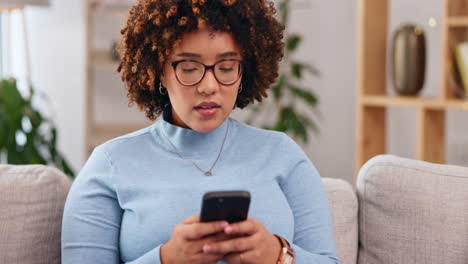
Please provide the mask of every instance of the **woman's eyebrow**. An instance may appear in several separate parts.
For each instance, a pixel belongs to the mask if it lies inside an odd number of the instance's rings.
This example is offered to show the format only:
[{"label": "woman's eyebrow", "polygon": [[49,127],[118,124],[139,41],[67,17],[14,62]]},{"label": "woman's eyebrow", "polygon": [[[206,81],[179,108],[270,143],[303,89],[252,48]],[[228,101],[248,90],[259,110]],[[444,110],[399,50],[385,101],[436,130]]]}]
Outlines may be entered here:
[{"label": "woman's eyebrow", "polygon": [[196,58],[201,58],[202,56],[200,54],[185,52],[181,53],[180,53],[175,56],[185,57]]},{"label": "woman's eyebrow", "polygon": [[237,52],[229,51],[231,52],[227,52],[219,54],[216,55],[217,58],[221,58],[230,57],[237,56],[238,54]]},{"label": "woman's eyebrow", "polygon": [[[201,58],[202,57],[200,54],[187,52],[181,52],[183,53],[176,54],[176,56],[181,57],[197,58]],[[222,53],[216,55],[216,58],[221,58],[237,56],[239,54],[236,52],[231,51]]]}]

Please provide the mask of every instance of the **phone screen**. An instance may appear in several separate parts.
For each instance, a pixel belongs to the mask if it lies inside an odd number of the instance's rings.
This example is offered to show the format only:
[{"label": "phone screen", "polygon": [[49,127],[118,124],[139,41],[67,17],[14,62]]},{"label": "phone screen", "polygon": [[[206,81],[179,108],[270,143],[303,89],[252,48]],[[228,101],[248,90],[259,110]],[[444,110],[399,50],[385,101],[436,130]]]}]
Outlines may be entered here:
[{"label": "phone screen", "polygon": [[247,218],[250,202],[250,193],[247,191],[220,191],[216,192],[209,192],[204,195],[202,203],[202,207],[200,216],[201,218],[201,222],[207,222],[212,221],[225,220],[230,223],[242,221],[246,220]]}]

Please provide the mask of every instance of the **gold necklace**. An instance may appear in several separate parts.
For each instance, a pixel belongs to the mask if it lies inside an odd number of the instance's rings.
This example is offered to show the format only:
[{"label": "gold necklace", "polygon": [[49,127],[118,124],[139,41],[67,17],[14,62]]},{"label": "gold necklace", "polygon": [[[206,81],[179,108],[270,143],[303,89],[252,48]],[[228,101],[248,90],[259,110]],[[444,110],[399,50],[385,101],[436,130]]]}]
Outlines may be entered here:
[{"label": "gold necklace", "polygon": [[230,124],[228,119],[228,123],[225,135],[219,152],[217,157],[215,161],[212,165],[210,169],[206,171],[202,170],[196,163],[182,155],[179,151],[166,136],[164,131],[162,131],[162,134],[163,136],[171,146],[174,150],[178,156],[179,156],[183,159],[191,163],[206,176],[212,176],[212,170],[216,164],[219,159],[220,156],[228,133]]}]

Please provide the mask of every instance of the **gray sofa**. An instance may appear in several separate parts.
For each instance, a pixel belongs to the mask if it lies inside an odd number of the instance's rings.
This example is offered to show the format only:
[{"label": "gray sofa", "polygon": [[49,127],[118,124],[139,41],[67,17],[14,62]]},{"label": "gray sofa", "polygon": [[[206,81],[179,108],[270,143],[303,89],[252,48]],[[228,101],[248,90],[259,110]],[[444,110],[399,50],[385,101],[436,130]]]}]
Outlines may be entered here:
[{"label": "gray sofa", "polygon": [[[386,155],[381,155],[370,160],[361,168],[356,188],[341,179],[322,178],[327,190],[333,217],[338,254],[343,264],[378,264],[403,263],[428,264],[435,263],[468,264],[468,168],[434,164]],[[17,264],[53,264],[60,263],[60,241],[61,217],[64,203],[71,181],[59,171],[49,167],[35,165],[25,166],[0,165],[0,263]]]}]

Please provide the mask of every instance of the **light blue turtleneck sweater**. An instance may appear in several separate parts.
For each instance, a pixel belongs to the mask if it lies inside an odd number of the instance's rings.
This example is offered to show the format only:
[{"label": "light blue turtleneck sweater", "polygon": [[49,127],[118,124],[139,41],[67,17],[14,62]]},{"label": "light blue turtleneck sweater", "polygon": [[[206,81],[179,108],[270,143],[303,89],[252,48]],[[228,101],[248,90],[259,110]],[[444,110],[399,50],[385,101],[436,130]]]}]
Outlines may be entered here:
[{"label": "light blue turtleneck sweater", "polygon": [[[149,264],[160,263],[160,246],[168,241],[175,225],[190,216],[200,214],[202,197],[205,192],[219,190],[249,190],[252,198],[249,215],[261,221],[270,233],[280,234],[290,242],[296,254],[295,264],[338,263],[334,242],[331,218],[326,195],[319,174],[302,150],[285,134],[251,127],[232,119],[228,119],[214,131],[204,134],[172,125],[161,119],[145,129],[114,139],[96,148],[73,183],[65,205],[62,230],[62,264],[112,264],[116,263]],[[227,137],[221,154],[211,177],[206,176],[193,165],[180,157],[162,135],[163,133],[181,153],[205,170],[211,167],[219,152],[227,130]]]}]

